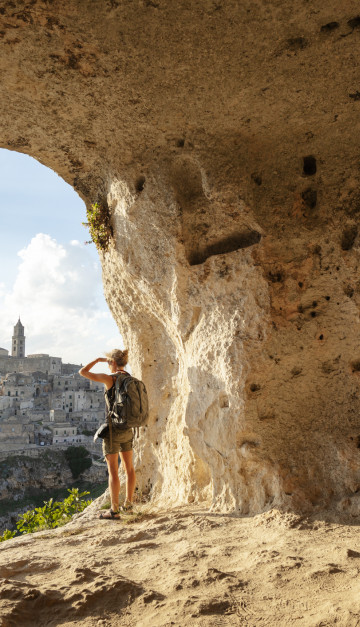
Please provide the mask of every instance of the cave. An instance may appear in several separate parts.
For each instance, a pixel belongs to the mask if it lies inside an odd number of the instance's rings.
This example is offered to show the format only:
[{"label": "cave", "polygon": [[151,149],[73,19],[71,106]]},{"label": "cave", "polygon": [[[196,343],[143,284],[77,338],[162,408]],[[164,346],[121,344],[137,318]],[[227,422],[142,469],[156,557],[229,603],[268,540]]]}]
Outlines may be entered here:
[{"label": "cave", "polygon": [[[135,445],[138,487],[151,486],[151,498],[162,504],[206,503],[213,510],[252,514],[274,507],[304,511],[360,497],[351,491],[359,480],[359,449],[350,443],[360,429],[357,369],[350,367],[359,357],[359,289],[344,303],[343,285],[357,285],[359,258],[356,238],[344,246],[344,225],[349,215],[355,220],[360,175],[356,132],[359,103],[347,94],[357,91],[355,45],[360,34],[350,1],[336,7],[336,15],[323,3],[268,4],[264,1],[216,4],[209,0],[175,3],[138,1],[72,1],[16,0],[5,2],[0,12],[2,47],[1,147],[26,153],[52,169],[74,188],[89,208],[96,201],[103,207],[110,244],[99,248],[105,296],[129,351],[132,370],[148,387],[151,410],[148,425]],[[317,181],[306,190],[304,176]],[[318,303],[315,315],[308,313],[315,299]],[[335,79],[329,93],[329,67]]]}]

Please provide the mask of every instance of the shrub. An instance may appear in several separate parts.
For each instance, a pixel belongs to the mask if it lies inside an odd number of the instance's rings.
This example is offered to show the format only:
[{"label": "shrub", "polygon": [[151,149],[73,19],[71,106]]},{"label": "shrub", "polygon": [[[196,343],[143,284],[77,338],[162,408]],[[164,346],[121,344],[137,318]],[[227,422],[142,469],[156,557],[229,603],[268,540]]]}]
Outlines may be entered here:
[{"label": "shrub", "polygon": [[60,526],[66,523],[73,515],[82,511],[91,503],[91,500],[87,501],[82,498],[90,493],[88,492],[79,493],[79,488],[73,488],[72,490],[68,490],[69,496],[61,502],[55,501],[51,498],[49,501],[45,501],[43,507],[37,508],[25,512],[19,519],[16,525],[18,530],[22,534],[26,534],[45,529],[52,529]]},{"label": "shrub", "polygon": [[2,542],[11,539],[16,535],[16,531],[5,530],[3,534],[1,535],[0,536],[0,542]]},{"label": "shrub", "polygon": [[[84,499],[84,497],[90,493],[86,491],[80,493],[78,488],[68,489],[69,496],[60,502],[51,499],[44,502],[44,506],[30,510],[21,515],[16,524],[17,529],[19,534],[27,534],[46,529],[52,529],[63,525],[70,520],[73,515],[82,511],[93,501]],[[11,539],[16,535],[16,531],[5,530],[0,537],[0,542]]]},{"label": "shrub", "polygon": [[106,204],[95,202],[86,211],[88,221],[82,224],[89,228],[91,239],[88,243],[94,243],[99,250],[108,251],[109,246],[112,235],[112,228],[110,224],[110,219],[109,210]]},{"label": "shrub", "polygon": [[74,479],[78,478],[81,473],[92,466],[92,460],[89,451],[85,447],[81,446],[71,446],[66,449],[65,454],[66,459],[68,463]]}]

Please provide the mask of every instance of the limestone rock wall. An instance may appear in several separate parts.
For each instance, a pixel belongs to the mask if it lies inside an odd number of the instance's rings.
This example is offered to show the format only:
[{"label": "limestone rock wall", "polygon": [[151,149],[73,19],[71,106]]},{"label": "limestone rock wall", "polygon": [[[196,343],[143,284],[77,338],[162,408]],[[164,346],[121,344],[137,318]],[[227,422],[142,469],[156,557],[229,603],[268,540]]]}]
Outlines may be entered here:
[{"label": "limestone rock wall", "polygon": [[159,501],[172,504],[202,500],[218,509],[252,513],[273,506],[304,509],[337,503],[352,508],[360,490],[359,315],[360,296],[358,218],[360,207],[358,142],[360,97],[356,56],[360,41],[360,18],[356,1],[334,2],[214,2],[210,0],[171,2],[140,0],[98,3],[81,0],[65,3],[6,1],[0,13],[5,54],[2,58],[1,146],[28,153],[63,176],[89,204],[99,199],[107,209],[114,236],[108,252],[100,252],[106,299],[130,350],[133,370],[148,386],[152,407],[149,425],[137,448],[138,478]]}]

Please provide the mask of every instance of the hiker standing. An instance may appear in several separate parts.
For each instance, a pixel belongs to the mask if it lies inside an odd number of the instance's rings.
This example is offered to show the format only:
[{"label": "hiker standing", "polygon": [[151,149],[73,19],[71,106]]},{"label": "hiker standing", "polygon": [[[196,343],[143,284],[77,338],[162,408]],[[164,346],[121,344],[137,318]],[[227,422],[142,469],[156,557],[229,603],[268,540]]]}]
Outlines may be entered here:
[{"label": "hiker standing", "polygon": [[[127,511],[132,509],[133,498],[134,494],[136,480],[133,462],[133,432],[131,428],[123,430],[116,430],[103,439],[103,453],[107,463],[109,479],[109,487],[111,503],[111,509],[107,512],[100,513],[100,518],[113,519],[119,519],[119,511]],[[122,374],[128,374],[124,369],[128,361],[128,350],[122,351],[114,348],[110,353],[106,353],[106,358],[98,358],[88,364],[79,370],[80,375],[94,381],[103,383],[106,389],[104,393],[110,403],[117,377]],[[118,472],[118,461],[119,453],[126,475],[126,499],[123,506],[119,507],[120,482]],[[94,365],[99,362],[103,362],[107,363],[111,374],[99,373],[101,374],[90,372]]]}]

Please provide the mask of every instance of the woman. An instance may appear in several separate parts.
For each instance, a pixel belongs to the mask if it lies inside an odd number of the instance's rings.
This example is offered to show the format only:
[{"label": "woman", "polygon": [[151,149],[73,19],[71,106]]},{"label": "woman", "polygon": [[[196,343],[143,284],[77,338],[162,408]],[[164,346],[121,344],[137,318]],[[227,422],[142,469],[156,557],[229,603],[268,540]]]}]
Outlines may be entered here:
[{"label": "woman", "polygon": [[[133,464],[133,452],[132,448],[133,436],[132,428],[122,431],[112,431],[112,445],[110,450],[110,438],[108,437],[103,439],[103,452],[107,462],[109,477],[109,487],[111,503],[110,511],[101,513],[99,517],[105,519],[119,519],[119,511],[128,511],[132,509],[133,499],[136,479]],[[123,351],[115,349],[105,355],[108,358],[98,358],[88,364],[79,370],[80,375],[94,381],[104,383],[106,390],[105,394],[111,395],[110,389],[115,385],[117,375],[121,373],[126,373],[124,368],[128,362],[128,350]],[[119,454],[125,470],[126,476],[126,499],[123,506],[119,508],[119,502],[120,482],[118,472],[118,458]],[[107,362],[111,375],[103,373],[99,374],[90,372],[94,365],[100,362]]]}]

